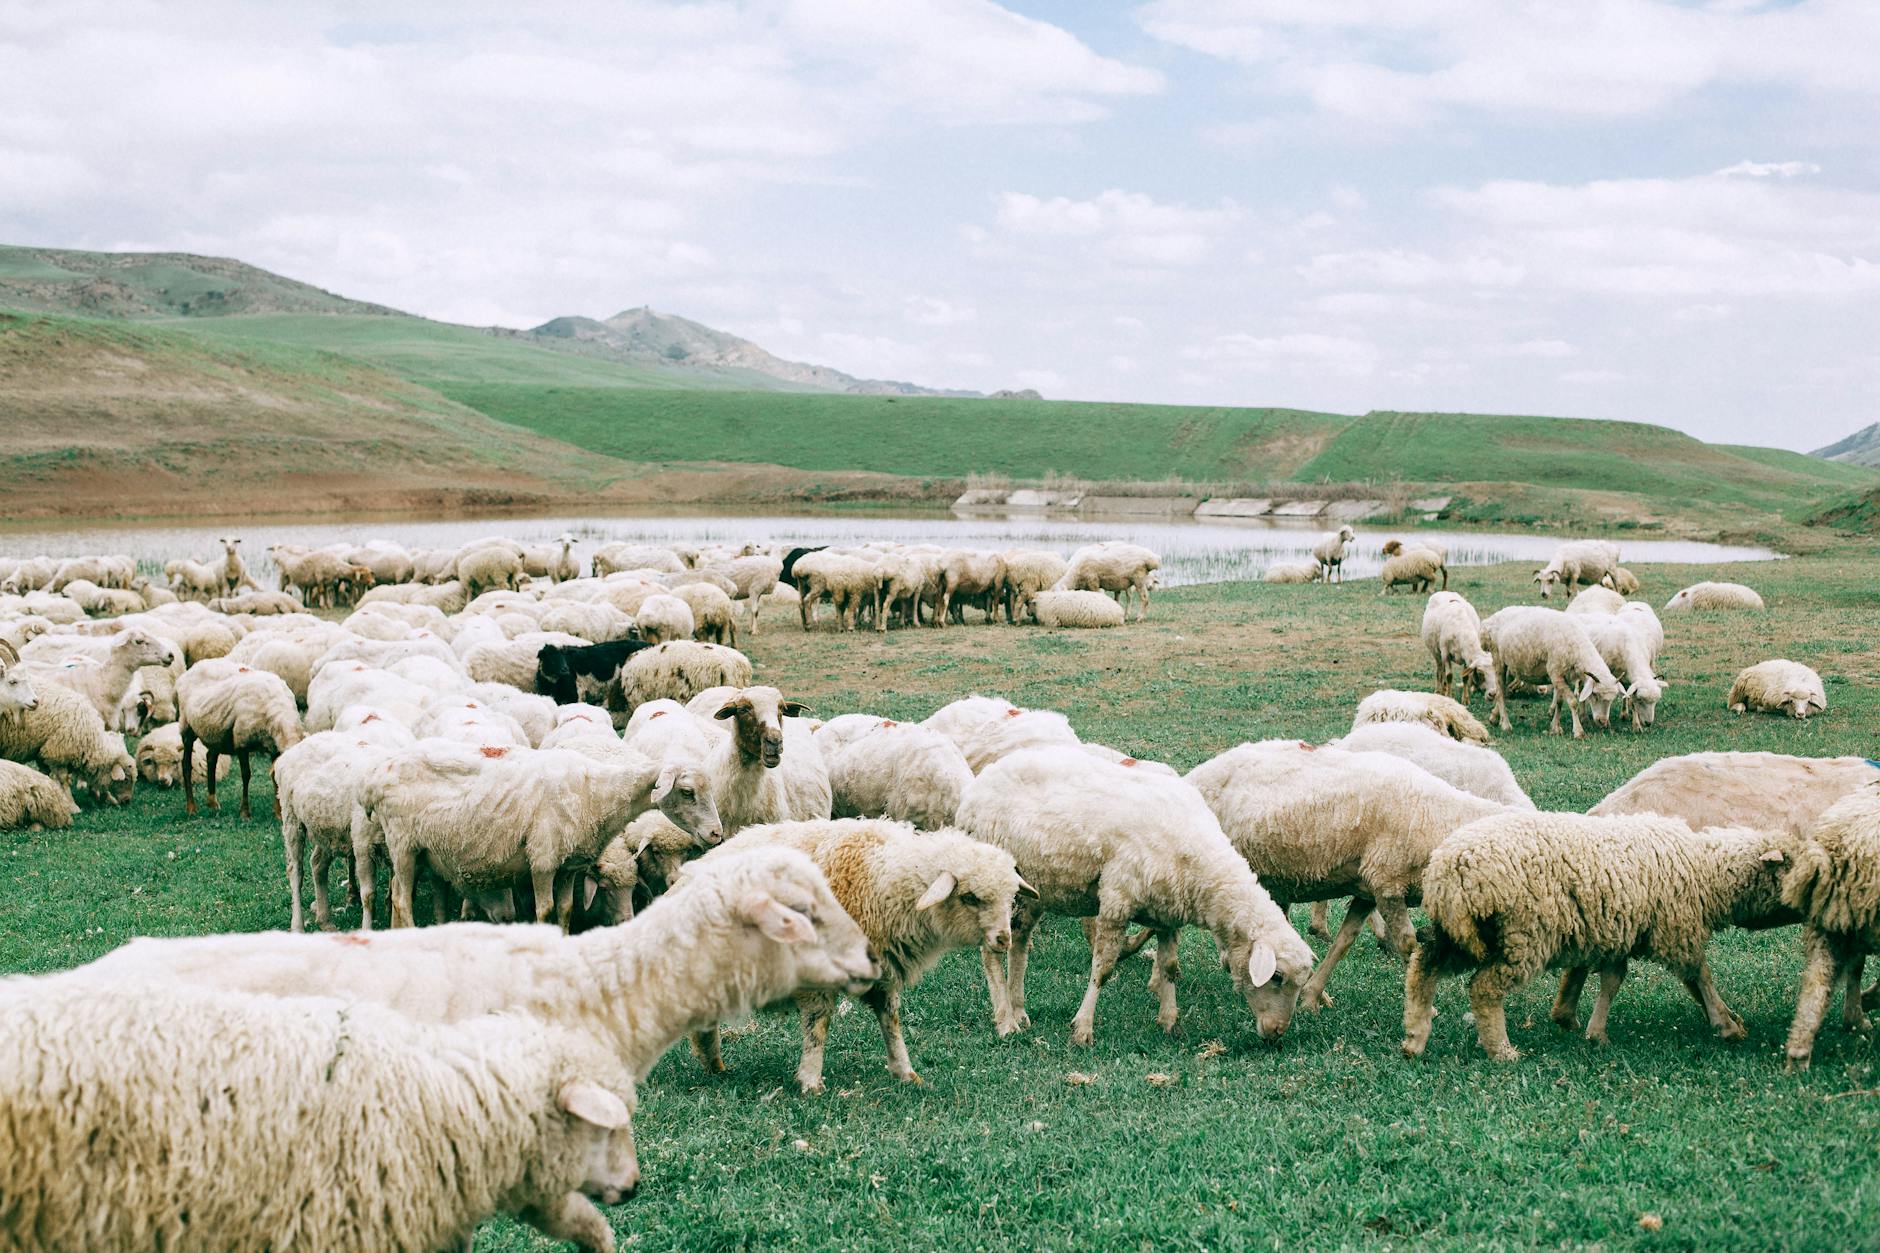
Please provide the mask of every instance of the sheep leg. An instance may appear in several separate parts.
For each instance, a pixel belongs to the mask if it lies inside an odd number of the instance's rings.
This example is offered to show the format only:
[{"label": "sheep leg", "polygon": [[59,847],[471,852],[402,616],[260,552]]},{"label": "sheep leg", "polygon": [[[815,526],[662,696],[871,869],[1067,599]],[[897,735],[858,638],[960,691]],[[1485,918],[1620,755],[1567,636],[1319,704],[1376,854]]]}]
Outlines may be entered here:
[{"label": "sheep leg", "polygon": [[360,903],[360,891],[358,879],[358,871],[356,854],[352,849],[348,849],[346,855],[346,871],[348,883],[348,889],[345,904],[350,905],[356,905]]},{"label": "sheep leg", "polygon": [[945,587],[942,591],[936,616],[933,624],[934,628],[943,628],[946,624],[946,618],[951,607],[951,587]]},{"label": "sheep leg", "polygon": [[1373,932],[1398,958],[1406,960],[1415,944],[1415,929],[1409,918],[1407,905],[1401,897],[1379,896],[1376,901],[1376,910],[1370,919]]},{"label": "sheep leg", "polygon": [[1865,1035],[1870,1029],[1871,1025],[1865,1012],[1866,1005],[1860,984],[1864,971],[1865,954],[1857,952],[1851,955],[1845,963],[1842,978],[1843,994],[1843,1024],[1845,1029]]},{"label": "sheep leg", "polygon": [[986,978],[995,1031],[1002,1036],[1007,1033],[1004,1026],[1010,1015],[1004,956],[983,945],[980,950],[982,965]]},{"label": "sheep leg", "polygon": [[1420,944],[1413,950],[1407,967],[1405,983],[1404,1036],[1400,1049],[1406,1057],[1420,1057],[1427,1044],[1434,1015],[1434,999],[1437,975],[1426,948]]},{"label": "sheep leg", "polygon": [[1324,996],[1324,987],[1332,971],[1343,958],[1358,935],[1375,906],[1371,900],[1355,895],[1348,904],[1339,929],[1325,955],[1314,969],[1300,995],[1298,1006],[1301,1010],[1315,1011],[1328,1003]]},{"label": "sheep leg", "polygon": [[[334,856],[333,850],[323,845],[316,845],[312,851],[312,868],[314,901],[314,919],[317,927],[323,931],[333,930],[329,884],[330,869]],[[296,886],[294,893],[296,909],[294,913],[299,914],[300,893]]]},{"label": "sheep leg", "polygon": [[305,833],[296,821],[288,820],[283,822],[283,841],[287,876],[291,902],[290,929],[294,932],[301,932],[305,929],[302,908],[302,867],[305,848]]},{"label": "sheep leg", "polygon": [[[591,1200],[578,1192],[568,1192],[553,1208],[531,1206],[520,1211],[519,1216],[525,1222],[555,1240],[570,1242],[586,1253],[614,1249],[614,1241],[611,1226]],[[474,1238],[474,1234],[466,1240],[464,1248],[470,1251]]]},{"label": "sheep leg", "polygon": [[1137,592],[1140,599],[1140,607],[1136,621],[1141,621],[1146,618],[1150,600],[1148,586],[1144,583],[1137,586]]},{"label": "sheep leg", "polygon": [[558,877],[555,888],[555,908],[558,921],[564,934],[570,931],[574,915],[575,887],[582,877],[578,873],[570,871]]},{"label": "sheep leg", "polygon": [[[548,923],[556,913],[555,866],[532,867],[530,877],[533,894],[534,917],[537,923]],[[559,920],[564,934],[569,929],[565,917]]]},{"label": "sheep leg", "polygon": [[251,820],[250,799],[251,766],[249,749],[237,749],[236,755],[241,777],[241,799],[238,816],[244,821]]},{"label": "sheep leg", "polygon": [[1157,1024],[1166,1034],[1174,1034],[1178,1026],[1179,1016],[1175,986],[1180,975],[1177,957],[1179,928],[1156,931],[1156,950],[1150,985],[1158,1000]]},{"label": "sheep leg", "polygon": [[1593,1009],[1588,1021],[1585,1037],[1588,1041],[1602,1046],[1610,1043],[1606,1025],[1613,1000],[1627,972],[1628,962],[1621,960],[1611,965],[1602,967],[1599,972],[1600,982]]},{"label": "sheep leg", "polygon": [[822,1076],[825,1045],[830,1023],[837,1003],[836,994],[825,991],[802,993],[796,998],[800,1009],[803,1044],[796,1078],[802,1095],[820,1095],[825,1089]]},{"label": "sheep leg", "polygon": [[1590,968],[1586,966],[1575,966],[1564,970],[1554,1003],[1550,1011],[1550,1019],[1563,1030],[1576,1032],[1581,1028],[1577,1010],[1580,998]]},{"label": "sheep leg", "polygon": [[1322,938],[1329,938],[1331,934],[1329,923],[1329,901],[1322,900],[1311,903],[1308,934]]},{"label": "sheep leg", "polygon": [[391,851],[392,868],[391,913],[389,924],[392,928],[411,927],[415,925],[413,917],[413,895],[417,870],[417,855],[414,849],[399,847]]},{"label": "sheep leg", "polygon": [[1703,1009],[1710,1024],[1717,1029],[1722,1039],[1732,1041],[1746,1038],[1747,1032],[1742,1020],[1723,1002],[1716,988],[1707,962],[1702,962],[1694,974],[1681,980],[1688,991]]},{"label": "sheep leg", "polygon": [[1001,990],[1005,995],[1004,1017],[994,1025],[1001,1037],[1030,1028],[1031,1022],[1025,1008],[1025,985],[1031,936],[1041,918],[1041,910],[1033,904],[1014,907],[1012,939],[1007,959],[1007,978]]},{"label": "sheep leg", "polygon": [[1514,967],[1498,962],[1479,969],[1470,981],[1469,990],[1480,1045],[1491,1058],[1498,1061],[1515,1061],[1521,1055],[1509,1041],[1506,1030],[1505,999],[1518,985],[1520,981]]},{"label": "sheep leg", "polygon": [[899,987],[891,987],[884,983],[878,983],[862,996],[861,1000],[875,1012],[888,1054],[888,1069],[895,1078],[903,1082],[921,1085],[924,1081],[912,1067],[905,1041],[900,1011],[901,995]]},{"label": "sheep leg", "polygon": [[1497,688],[1494,698],[1493,717],[1498,723],[1499,729],[1505,732],[1511,732],[1513,728],[1507,712],[1505,699],[1509,678],[1506,668],[1498,664],[1496,668]]},{"label": "sheep leg", "polygon": [[[1446,661],[1439,658],[1436,663],[1435,689],[1438,695],[1451,696],[1452,690],[1450,668]],[[1466,678],[1465,680],[1465,701],[1466,699]]]},{"label": "sheep leg", "polygon": [[1092,964],[1089,984],[1073,1022],[1071,1044],[1085,1046],[1092,1044],[1097,1000],[1102,987],[1114,972],[1123,942],[1127,919],[1104,918],[1100,914],[1092,948]]},{"label": "sheep leg", "polygon": [[1810,1064],[1812,1049],[1829,1001],[1846,961],[1846,955],[1839,945],[1811,926],[1805,933],[1805,960],[1797,1006],[1786,1047],[1788,1069],[1805,1070]]},{"label": "sheep leg", "polygon": [[719,1026],[715,1024],[708,1028],[692,1033],[689,1039],[693,1051],[707,1074],[721,1074],[726,1070],[721,1051],[721,1032]]}]

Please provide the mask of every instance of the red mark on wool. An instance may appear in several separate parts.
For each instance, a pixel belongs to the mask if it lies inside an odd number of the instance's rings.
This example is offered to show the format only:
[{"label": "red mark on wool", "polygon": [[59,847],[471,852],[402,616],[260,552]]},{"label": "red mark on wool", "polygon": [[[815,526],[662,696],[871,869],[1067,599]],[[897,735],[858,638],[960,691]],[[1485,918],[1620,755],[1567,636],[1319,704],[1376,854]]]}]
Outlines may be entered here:
[{"label": "red mark on wool", "polygon": [[1012,718],[1020,716],[1024,711],[1015,707],[1007,710],[1003,717]]},{"label": "red mark on wool", "polygon": [[896,721],[890,720],[884,720],[878,724],[878,729],[890,729],[899,725]]},{"label": "red mark on wool", "polygon": [[670,711],[660,710],[649,716],[648,721],[654,720],[665,715]]},{"label": "red mark on wool", "polygon": [[508,751],[508,747],[483,746],[479,750],[482,755],[487,758],[495,759],[505,757]]},{"label": "red mark on wool", "polygon": [[368,946],[370,942],[366,937],[352,933],[331,933],[327,938],[336,943],[353,946],[363,947]]},{"label": "red mark on wool", "polygon": [[361,726],[380,720],[380,715],[376,713],[371,713],[361,720]]},{"label": "red mark on wool", "polygon": [[1118,764],[1127,767],[1132,767],[1138,764],[1138,759],[1131,757],[1125,757],[1120,760]]},{"label": "red mark on wool", "polygon": [[238,665],[238,673],[249,673],[250,671],[249,667]]}]

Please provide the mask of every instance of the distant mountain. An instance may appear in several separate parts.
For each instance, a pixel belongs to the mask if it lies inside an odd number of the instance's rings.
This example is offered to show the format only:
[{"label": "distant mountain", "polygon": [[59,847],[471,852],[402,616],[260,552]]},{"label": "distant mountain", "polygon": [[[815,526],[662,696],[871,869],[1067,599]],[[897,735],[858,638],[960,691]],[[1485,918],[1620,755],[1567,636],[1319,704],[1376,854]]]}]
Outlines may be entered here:
[{"label": "distant mountain", "polygon": [[651,364],[750,371],[806,390],[877,395],[978,396],[976,392],[925,388],[908,382],[862,379],[829,367],[785,360],[747,340],[676,315],[663,314],[644,306],[628,309],[604,320],[578,316],[559,317],[523,333],[492,328],[493,333],[521,337],[545,347],[639,365]]},{"label": "distant mountain", "polygon": [[1852,434],[1839,441],[1813,451],[1810,455],[1828,460],[1839,461],[1862,465],[1880,466],[1880,423],[1875,423]]},{"label": "distant mountain", "polygon": [[0,307],[35,312],[129,319],[311,313],[398,316],[396,310],[343,297],[235,260],[182,253],[115,253],[0,246]]}]

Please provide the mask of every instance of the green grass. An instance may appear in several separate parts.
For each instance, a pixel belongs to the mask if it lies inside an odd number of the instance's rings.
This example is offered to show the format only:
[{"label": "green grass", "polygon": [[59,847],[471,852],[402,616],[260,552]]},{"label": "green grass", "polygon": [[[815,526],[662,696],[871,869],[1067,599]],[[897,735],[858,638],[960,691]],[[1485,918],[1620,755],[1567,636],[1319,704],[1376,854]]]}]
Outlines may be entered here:
[{"label": "green grass", "polygon": [[[1157,1032],[1145,961],[1131,961],[1103,993],[1094,1047],[1072,1049],[1066,1036],[1088,965],[1079,928],[1059,918],[1042,927],[1028,986],[1034,1030],[1006,1042],[993,1037],[976,956],[954,953],[905,1000],[910,1048],[927,1087],[900,1087],[885,1074],[877,1032],[865,1010],[839,1016],[829,1039],[826,1098],[794,1095],[797,1025],[789,1014],[767,1013],[725,1040],[729,1075],[708,1081],[682,1046],[647,1077],[636,1123],[645,1180],[640,1196],[610,1214],[633,1249],[1442,1247],[1871,1248],[1880,1213],[1875,1048],[1830,1026],[1806,1075],[1784,1074],[1780,1055],[1800,969],[1797,931],[1725,934],[1715,944],[1718,984],[1751,1031],[1745,1044],[1719,1043],[1674,978],[1641,962],[1619,996],[1606,1050],[1555,1030],[1545,1016],[1551,988],[1539,980],[1510,1002],[1510,1026],[1524,1060],[1497,1066],[1476,1050],[1460,982],[1444,981],[1430,1051],[1417,1063],[1400,1058],[1401,968],[1364,939],[1332,979],[1333,1009],[1298,1020],[1280,1048],[1261,1046],[1203,936],[1186,940],[1180,1036]],[[1416,636],[1421,597],[1379,597],[1369,582],[1337,587],[1200,586],[1158,595],[1147,623],[1091,634],[1000,627],[845,636],[779,624],[747,644],[762,679],[830,714],[857,709],[912,718],[973,690],[1064,710],[1084,737],[1186,768],[1246,738],[1339,735],[1358,697],[1379,686],[1428,686],[1427,662]],[[1658,757],[1706,749],[1760,749],[1816,755],[1880,753],[1880,657],[1870,628],[1880,551],[1848,543],[1825,557],[1725,567],[1635,567],[1653,604],[1700,577],[1737,578],[1763,591],[1768,613],[1671,619],[1664,666],[1672,682],[1651,734],[1595,732],[1582,742],[1543,735],[1544,701],[1517,701],[1514,730],[1497,743],[1540,806],[1581,810]],[[134,936],[279,927],[287,920],[277,831],[267,821],[185,820],[176,794],[143,791],[128,810],[87,812],[69,832],[0,834],[9,890],[0,895],[0,970],[46,971],[91,958]],[[1772,655],[1809,660],[1826,677],[1831,709],[1810,723],[1727,714],[1721,696],[1738,667]],[[1458,568],[1452,583],[1484,611],[1530,598],[1526,567]],[[547,1246],[506,1220],[487,1228],[478,1247],[503,1251]],[[267,812],[266,773],[257,771],[257,812]]]}]

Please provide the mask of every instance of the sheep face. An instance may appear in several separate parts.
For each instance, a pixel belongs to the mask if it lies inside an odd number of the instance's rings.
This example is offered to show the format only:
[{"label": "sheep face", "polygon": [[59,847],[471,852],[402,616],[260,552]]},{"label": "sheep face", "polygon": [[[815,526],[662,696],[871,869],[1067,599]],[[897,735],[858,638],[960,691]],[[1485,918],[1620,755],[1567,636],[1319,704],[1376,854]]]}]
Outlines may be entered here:
[{"label": "sheep face", "polygon": [[1811,713],[1825,711],[1825,701],[1811,694],[1802,693],[1791,695],[1787,701],[1789,711],[1795,719],[1805,720]]},{"label": "sheep face", "polygon": [[1551,597],[1553,587],[1560,581],[1560,571],[1552,566],[1536,571],[1533,581],[1538,585],[1541,598],[1546,599]]},{"label": "sheep face", "polygon": [[915,905],[916,911],[930,913],[936,928],[961,945],[979,945],[998,954],[1009,950],[1012,936],[1011,917],[1014,900],[1020,893],[1036,898],[1037,892],[1018,875],[1010,855],[983,844],[961,850],[968,855],[954,859],[954,867],[939,874]]},{"label": "sheep face", "polygon": [[1656,704],[1662,699],[1664,684],[1660,679],[1644,679],[1633,684],[1625,690],[1624,695],[1629,710],[1632,725],[1635,730],[1645,730],[1654,723]]},{"label": "sheep face", "polygon": [[1229,946],[1225,958],[1232,980],[1254,1016],[1259,1037],[1265,1041],[1276,1041],[1285,1033],[1296,1008],[1299,995],[1311,973],[1312,965],[1310,949],[1295,934],[1283,955],[1257,931],[1250,931]]},{"label": "sheep face", "polygon": [[668,819],[706,846],[712,846],[722,842],[724,831],[710,791],[710,781],[703,771],[694,767],[667,765],[662,771],[652,792],[653,801]]},{"label": "sheep face", "polygon": [[563,1084],[557,1095],[557,1107],[569,1117],[561,1133],[573,1137],[586,1167],[581,1192],[605,1204],[616,1204],[635,1193],[640,1176],[630,1119],[635,1095],[629,1088],[625,1100],[612,1089],[580,1079]]},{"label": "sheep face", "polygon": [[[12,715],[37,709],[38,699],[26,675],[0,669],[0,715]],[[4,667],[4,662],[0,662],[0,667]]]},{"label": "sheep face", "polygon": [[820,871],[805,857],[780,863],[764,887],[750,889],[734,902],[734,915],[747,927],[747,943],[781,946],[794,967],[791,980],[798,988],[837,989],[859,996],[881,978],[881,970],[862,931],[837,901]]},{"label": "sheep face", "polygon": [[131,802],[135,786],[136,772],[134,763],[127,754],[120,760],[114,761],[108,769],[100,769],[92,781],[90,789],[97,798],[113,806],[122,806]]},{"label": "sheep face", "polygon": [[1589,715],[1597,726],[1606,727],[1610,725],[1611,706],[1624,694],[1625,689],[1615,680],[1599,680],[1588,674],[1578,695],[1580,702],[1586,706]]},{"label": "sheep face", "polygon": [[783,742],[782,717],[799,715],[808,712],[808,707],[797,701],[785,701],[777,689],[769,687],[752,687],[739,690],[713,717],[734,720],[733,732],[741,756],[747,761],[759,761],[767,769],[774,769],[780,764]]},{"label": "sheep face", "polygon": [[134,668],[149,666],[171,666],[176,659],[175,651],[167,642],[161,641],[140,630],[131,630],[119,641],[117,647],[124,651]]}]

